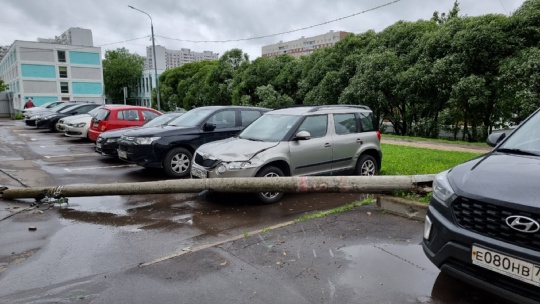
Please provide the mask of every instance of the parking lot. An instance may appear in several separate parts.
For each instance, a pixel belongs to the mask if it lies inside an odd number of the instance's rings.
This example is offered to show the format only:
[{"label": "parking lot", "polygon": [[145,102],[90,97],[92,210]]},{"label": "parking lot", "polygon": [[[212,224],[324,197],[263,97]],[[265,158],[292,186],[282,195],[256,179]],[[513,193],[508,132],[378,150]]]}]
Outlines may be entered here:
[{"label": "parking lot", "polygon": [[[505,303],[499,299],[442,274],[425,258],[420,245],[423,223],[386,214],[372,205],[356,208],[352,211],[302,222],[293,222],[301,216],[330,209],[365,198],[367,194],[289,194],[279,203],[268,205],[257,204],[250,195],[215,195],[208,197],[195,194],[101,196],[70,198],[67,205],[40,205],[20,213],[32,204],[34,200],[0,201],[0,303],[329,303]],[[20,121],[0,120],[0,184],[9,188],[82,184],[107,184],[164,180],[169,178],[160,170],[146,169],[95,153],[93,143],[27,127]]]}]

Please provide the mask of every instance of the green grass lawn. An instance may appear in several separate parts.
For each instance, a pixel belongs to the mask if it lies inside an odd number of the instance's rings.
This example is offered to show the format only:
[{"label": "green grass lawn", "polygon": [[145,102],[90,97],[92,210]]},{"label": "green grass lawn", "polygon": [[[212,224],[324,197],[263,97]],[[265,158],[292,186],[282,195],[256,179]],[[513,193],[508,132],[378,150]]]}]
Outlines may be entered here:
[{"label": "green grass lawn", "polygon": [[391,134],[381,134],[381,135],[383,139],[385,138],[401,140],[411,140],[420,141],[437,142],[441,143],[460,144],[475,146],[486,146],[488,145],[484,142],[470,142],[458,140],[442,139],[436,139],[417,137],[407,136],[403,136]]},{"label": "green grass lawn", "polygon": [[450,151],[446,151],[405,146],[386,144],[381,144],[383,155],[381,175],[405,175],[428,174],[435,174],[450,168],[456,165],[481,155],[483,153],[477,153]]}]

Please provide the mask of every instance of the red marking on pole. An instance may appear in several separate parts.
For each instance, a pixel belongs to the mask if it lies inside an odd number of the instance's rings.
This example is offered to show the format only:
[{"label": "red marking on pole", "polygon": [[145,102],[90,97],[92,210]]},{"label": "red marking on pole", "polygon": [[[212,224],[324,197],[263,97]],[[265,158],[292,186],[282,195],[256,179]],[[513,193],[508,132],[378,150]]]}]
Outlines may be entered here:
[{"label": "red marking on pole", "polygon": [[298,192],[307,192],[308,188],[307,176],[300,176],[298,180]]}]

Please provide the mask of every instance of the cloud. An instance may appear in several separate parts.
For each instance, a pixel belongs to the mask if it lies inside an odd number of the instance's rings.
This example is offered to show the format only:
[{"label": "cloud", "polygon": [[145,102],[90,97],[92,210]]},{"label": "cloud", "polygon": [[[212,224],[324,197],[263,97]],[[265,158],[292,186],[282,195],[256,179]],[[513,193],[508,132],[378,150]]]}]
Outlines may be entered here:
[{"label": "cloud", "polygon": [[[0,45],[9,45],[16,40],[34,41],[38,38],[52,38],[61,34],[71,26],[92,29],[95,46],[103,46],[103,50],[125,47],[132,52],[145,56],[146,46],[151,46],[150,33],[150,18],[143,13],[130,9],[129,4],[149,14],[152,18],[157,44],[170,49],[188,48],[198,52],[208,50],[222,54],[227,50],[239,48],[248,53],[252,59],[260,56],[262,46],[279,42],[325,33],[331,30],[359,33],[372,29],[379,31],[400,20],[412,21],[430,19],[434,11],[447,12],[452,8],[454,0],[402,0],[384,7],[335,22],[292,33],[264,39],[222,43],[208,42],[201,41],[232,40],[269,35],[307,27],[337,19],[370,9],[394,1],[392,0],[272,0],[233,0],[223,1],[207,0],[189,1],[163,0],[151,2],[140,0],[79,0],[75,1],[53,0],[44,1],[34,0],[3,0],[2,9]],[[508,15],[522,4],[523,0],[484,1],[472,0],[461,0],[460,5],[460,15],[475,16],[492,13]],[[183,42],[177,40],[192,40],[201,42]],[[131,42],[126,40],[145,37]]]}]

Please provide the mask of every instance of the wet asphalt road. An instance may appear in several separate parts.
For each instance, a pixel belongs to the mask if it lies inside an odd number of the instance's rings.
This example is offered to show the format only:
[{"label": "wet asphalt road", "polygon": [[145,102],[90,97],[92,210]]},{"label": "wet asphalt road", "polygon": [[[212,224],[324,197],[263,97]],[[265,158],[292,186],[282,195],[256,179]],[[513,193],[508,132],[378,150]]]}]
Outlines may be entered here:
[{"label": "wet asphalt road", "polygon": [[[0,303],[505,303],[481,291],[441,274],[425,257],[420,246],[423,223],[385,214],[372,205],[356,208],[352,211],[278,227],[274,225],[293,221],[303,215],[333,208],[365,198],[364,194],[315,194],[287,195],[281,203],[272,205],[259,205],[248,195],[217,195],[202,197],[192,194],[72,198],[65,205],[44,205],[13,215],[29,206],[32,200],[0,201]],[[89,183],[98,184],[161,180],[168,178],[158,170],[148,170],[98,155],[89,142],[26,127],[21,121],[0,120],[0,184],[11,188],[31,186],[52,186]]]}]

